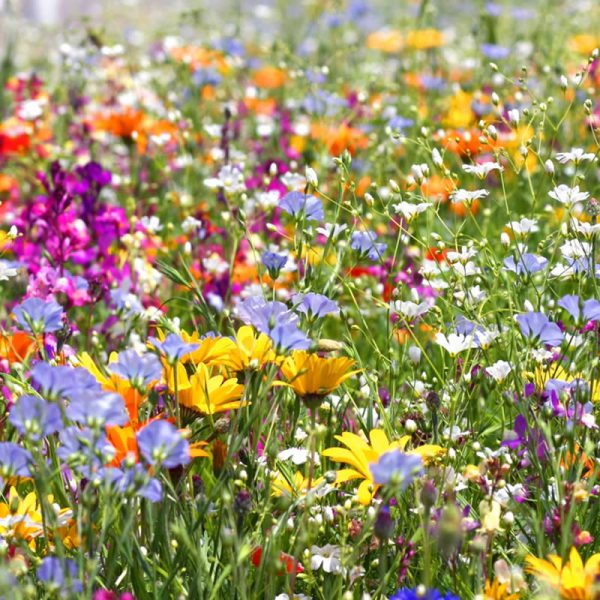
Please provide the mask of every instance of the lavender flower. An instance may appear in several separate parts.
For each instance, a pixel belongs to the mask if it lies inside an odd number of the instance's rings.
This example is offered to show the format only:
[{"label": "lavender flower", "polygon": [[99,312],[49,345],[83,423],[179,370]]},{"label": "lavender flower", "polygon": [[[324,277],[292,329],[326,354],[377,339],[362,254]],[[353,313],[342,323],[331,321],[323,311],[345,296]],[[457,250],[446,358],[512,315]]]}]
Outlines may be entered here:
[{"label": "lavender flower", "polygon": [[280,208],[285,212],[295,217],[302,215],[308,221],[324,221],[324,211],[321,201],[316,197],[312,195],[302,193],[297,191],[293,191],[285,195],[280,204]]},{"label": "lavender flower", "polygon": [[48,402],[42,398],[32,395],[22,395],[12,407],[10,411],[9,418],[10,423],[15,427],[20,434],[27,436],[33,440],[39,440],[60,430],[63,426],[61,411],[57,405]]},{"label": "lavender flower", "polygon": [[460,600],[459,597],[449,592],[445,593],[433,588],[427,589],[428,590],[417,588],[403,588],[398,590],[395,594],[391,596],[389,600]]},{"label": "lavender flower", "polygon": [[109,365],[109,370],[120,377],[129,381],[134,387],[139,388],[148,386],[152,381],[159,380],[162,374],[162,366],[159,359],[154,354],[146,354],[141,356],[133,350],[128,350],[119,354],[118,361]]},{"label": "lavender flower", "polygon": [[564,335],[557,324],[551,322],[545,314],[540,312],[528,312],[528,313],[517,315],[516,319],[518,323],[522,333],[525,337],[533,339],[547,345],[556,346],[560,345],[563,339]]},{"label": "lavender flower", "polygon": [[308,316],[319,318],[323,317],[328,314],[339,314],[339,308],[337,303],[323,295],[310,292],[306,294],[295,294],[292,299],[295,310]]},{"label": "lavender flower", "polygon": [[275,346],[279,351],[306,350],[310,347],[311,341],[295,324],[291,323],[276,324],[268,333],[272,340]]},{"label": "lavender flower", "polygon": [[136,494],[152,502],[159,502],[162,498],[162,485],[157,479],[150,476],[145,468],[140,464],[136,464],[131,469],[123,470],[115,468],[108,470],[107,475],[109,479],[115,486],[118,492],[124,494]]},{"label": "lavender flower", "polygon": [[101,430],[84,427],[72,426],[60,432],[60,445],[57,451],[57,455],[85,478],[90,479],[104,472],[104,465],[112,461],[115,455],[115,448],[108,440],[105,433]]},{"label": "lavender flower", "polygon": [[358,252],[362,255],[366,255],[370,260],[375,261],[381,259],[383,253],[387,247],[387,243],[376,243],[377,236],[374,232],[364,231],[356,231],[352,233],[350,247]]},{"label": "lavender flower", "polygon": [[189,463],[190,459],[188,442],[183,437],[180,431],[168,421],[162,420],[156,420],[151,422],[143,428],[137,434],[137,440],[139,451],[148,464],[153,466],[160,465],[164,466],[168,468],[172,468]]},{"label": "lavender flower", "polygon": [[163,354],[164,354],[168,364],[172,366],[186,356],[196,350],[199,346],[199,344],[184,342],[179,335],[172,333],[167,336],[162,342],[153,337],[149,337],[149,342],[158,350]]},{"label": "lavender flower", "polygon": [[63,308],[54,300],[45,301],[39,298],[29,298],[13,309],[13,312],[18,324],[24,329],[34,334],[38,334],[57,331],[63,327]]},{"label": "lavender flower", "polygon": [[399,450],[392,450],[381,455],[377,463],[370,463],[370,469],[374,482],[381,485],[386,485],[391,484],[398,487],[403,491],[412,483],[414,479],[422,474],[423,470],[423,465],[421,457],[416,455],[407,454]]}]

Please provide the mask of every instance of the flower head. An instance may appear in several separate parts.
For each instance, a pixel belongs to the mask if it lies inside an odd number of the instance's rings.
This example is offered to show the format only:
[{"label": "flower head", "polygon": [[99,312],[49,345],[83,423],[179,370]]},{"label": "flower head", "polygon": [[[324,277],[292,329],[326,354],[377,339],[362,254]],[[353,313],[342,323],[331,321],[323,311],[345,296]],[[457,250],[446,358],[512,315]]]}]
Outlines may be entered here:
[{"label": "flower head", "polygon": [[137,434],[137,442],[140,453],[147,463],[153,466],[161,465],[168,468],[173,468],[178,466],[187,464],[190,460],[189,447],[188,443],[174,425],[162,419],[158,419],[151,422],[140,430]]},{"label": "flower head", "polygon": [[297,191],[292,191],[285,195],[280,204],[280,208],[287,213],[295,217],[303,215],[307,221],[324,221],[324,210],[321,202],[317,197]]},{"label": "flower head", "polygon": [[394,449],[381,455],[376,463],[370,463],[370,471],[373,477],[374,484],[385,485],[392,484],[404,491],[411,484],[415,477],[419,476],[422,472],[423,468],[423,463],[420,456],[412,454],[407,454],[398,449]]},{"label": "flower head", "polygon": [[360,253],[367,256],[372,261],[380,260],[387,247],[386,243],[376,243],[377,236],[374,232],[366,231],[356,231],[352,233],[350,247]]},{"label": "flower head", "polygon": [[517,315],[516,319],[524,336],[552,346],[557,346],[561,344],[564,336],[558,325],[550,321],[548,317],[543,313],[539,312],[528,312],[528,313]]},{"label": "flower head", "polygon": [[152,354],[146,354],[141,356],[134,350],[128,350],[119,354],[118,361],[109,365],[109,370],[120,377],[129,381],[135,387],[139,388],[146,387],[152,382],[160,379],[162,374],[162,366],[158,358]]},{"label": "flower head", "polygon": [[18,324],[24,329],[33,333],[37,334],[57,331],[63,327],[63,308],[54,300],[45,301],[39,298],[29,298],[13,309],[13,312]]},{"label": "flower head", "polygon": [[310,317],[319,318],[326,316],[328,314],[339,314],[339,308],[337,303],[323,295],[311,292],[304,294],[296,294],[291,298],[296,311],[304,314]]},{"label": "flower head", "polygon": [[170,333],[163,341],[153,337],[149,337],[149,343],[161,353],[164,355],[166,360],[169,365],[173,365],[199,348],[199,344],[186,342],[178,335],[174,333]]},{"label": "flower head", "polygon": [[27,436],[33,440],[38,440],[45,436],[50,435],[60,430],[63,426],[63,422],[61,412],[58,406],[43,399],[37,396],[29,395],[22,395],[12,407],[10,411],[9,418],[10,423],[23,435]]}]

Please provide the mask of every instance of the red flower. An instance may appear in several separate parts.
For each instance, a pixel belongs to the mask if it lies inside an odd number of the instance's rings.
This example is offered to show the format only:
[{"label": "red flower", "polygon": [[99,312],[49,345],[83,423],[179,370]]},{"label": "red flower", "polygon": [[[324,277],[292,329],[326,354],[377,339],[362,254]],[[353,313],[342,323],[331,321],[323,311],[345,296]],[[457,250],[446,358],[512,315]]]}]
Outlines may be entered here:
[{"label": "red flower", "polygon": [[[304,569],[300,563],[295,561],[294,557],[281,551],[280,556],[280,560],[283,564],[285,568],[286,574],[291,574],[294,570],[294,564],[296,564],[296,573],[302,573]],[[258,568],[260,566],[262,557],[262,547],[259,546],[252,552],[251,559],[254,566]],[[276,575],[283,575],[283,571],[279,571]]]}]

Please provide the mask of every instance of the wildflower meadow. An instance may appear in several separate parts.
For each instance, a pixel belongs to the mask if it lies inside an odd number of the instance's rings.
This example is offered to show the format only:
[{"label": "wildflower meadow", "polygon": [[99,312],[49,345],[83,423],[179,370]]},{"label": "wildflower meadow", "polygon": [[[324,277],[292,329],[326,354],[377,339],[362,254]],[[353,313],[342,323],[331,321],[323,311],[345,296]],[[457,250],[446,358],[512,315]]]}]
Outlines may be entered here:
[{"label": "wildflower meadow", "polygon": [[477,0],[315,0],[213,3],[191,0],[106,2],[73,3],[1,1],[0,8],[0,599],[183,600],[600,600],[600,173],[600,4],[590,0],[481,1]]}]

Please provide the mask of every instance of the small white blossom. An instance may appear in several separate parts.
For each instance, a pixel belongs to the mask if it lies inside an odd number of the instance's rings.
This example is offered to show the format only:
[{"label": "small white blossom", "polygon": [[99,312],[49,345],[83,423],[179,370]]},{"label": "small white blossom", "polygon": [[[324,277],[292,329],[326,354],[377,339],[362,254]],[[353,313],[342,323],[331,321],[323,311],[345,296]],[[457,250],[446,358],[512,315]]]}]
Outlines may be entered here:
[{"label": "small white blossom", "polygon": [[561,184],[548,193],[550,197],[568,206],[572,206],[577,203],[585,201],[589,196],[589,192],[580,192],[579,185],[571,188],[564,184]]},{"label": "small white blossom", "polygon": [[506,361],[500,360],[485,369],[486,373],[493,377],[497,382],[502,382],[508,375],[512,370],[512,365]]},{"label": "small white blossom", "polygon": [[585,153],[582,148],[572,148],[570,152],[565,152],[557,153],[556,158],[560,163],[565,164],[571,161],[573,161],[576,165],[584,161],[590,161],[594,160],[595,156],[593,153]]}]

